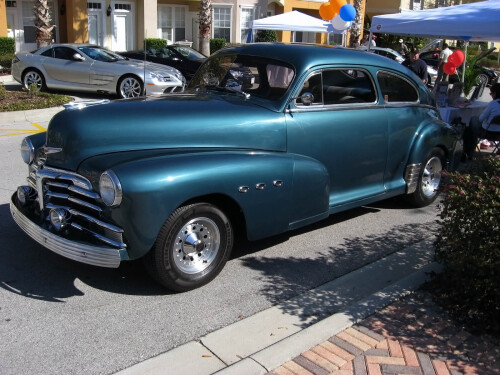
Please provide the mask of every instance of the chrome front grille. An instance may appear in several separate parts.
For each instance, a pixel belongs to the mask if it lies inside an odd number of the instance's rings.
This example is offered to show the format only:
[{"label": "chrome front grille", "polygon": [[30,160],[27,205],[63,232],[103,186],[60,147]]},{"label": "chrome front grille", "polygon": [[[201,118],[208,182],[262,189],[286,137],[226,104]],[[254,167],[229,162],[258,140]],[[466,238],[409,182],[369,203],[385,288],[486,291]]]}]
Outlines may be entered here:
[{"label": "chrome front grille", "polygon": [[43,166],[43,161],[31,164],[28,180],[29,184],[36,189],[39,208],[45,220],[50,224],[50,210],[60,208],[67,212],[67,231],[76,232],[84,239],[86,238],[92,242],[104,243],[117,248],[125,248],[122,229],[101,219],[104,207],[100,199],[100,195],[94,191],[89,180],[82,176],[72,172]]}]

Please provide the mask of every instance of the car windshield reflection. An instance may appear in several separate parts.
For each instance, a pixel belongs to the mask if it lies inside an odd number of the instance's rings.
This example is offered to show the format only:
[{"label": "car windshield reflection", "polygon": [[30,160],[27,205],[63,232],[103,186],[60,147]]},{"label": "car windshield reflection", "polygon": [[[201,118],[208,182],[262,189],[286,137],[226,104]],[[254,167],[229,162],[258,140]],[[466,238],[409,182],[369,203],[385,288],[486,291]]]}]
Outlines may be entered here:
[{"label": "car windshield reflection", "polygon": [[202,65],[191,81],[188,90],[199,90],[203,88],[213,89],[215,87],[226,88],[225,92],[236,91],[240,91],[250,96],[272,100],[279,100],[284,96],[293,80],[295,75],[294,69],[288,64],[284,62],[266,58],[260,57],[240,55],[220,55],[222,56],[212,58]]}]

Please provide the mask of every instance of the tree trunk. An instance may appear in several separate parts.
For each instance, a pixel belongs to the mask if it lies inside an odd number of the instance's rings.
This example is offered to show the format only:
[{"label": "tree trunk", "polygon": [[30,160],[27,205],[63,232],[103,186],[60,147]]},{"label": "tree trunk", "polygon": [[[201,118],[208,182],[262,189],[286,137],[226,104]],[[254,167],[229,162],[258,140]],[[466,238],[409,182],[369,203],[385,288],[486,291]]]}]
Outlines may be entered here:
[{"label": "tree trunk", "polygon": [[356,16],[352,23],[352,25],[350,28],[349,33],[350,47],[355,47],[359,46],[361,34],[361,30],[363,29],[363,25],[361,25],[362,0],[354,0],[354,1],[353,5],[356,10]]},{"label": "tree trunk", "polygon": [[36,0],[33,8],[33,12],[35,17],[36,36],[35,39],[38,48],[46,46],[53,42],[52,37],[52,31],[55,26],[51,24],[52,18],[51,20],[50,10],[46,0]]},{"label": "tree trunk", "polygon": [[200,4],[199,19],[199,48],[201,53],[207,56],[211,55],[210,54],[210,43],[212,20],[212,7],[211,0],[201,0]]}]

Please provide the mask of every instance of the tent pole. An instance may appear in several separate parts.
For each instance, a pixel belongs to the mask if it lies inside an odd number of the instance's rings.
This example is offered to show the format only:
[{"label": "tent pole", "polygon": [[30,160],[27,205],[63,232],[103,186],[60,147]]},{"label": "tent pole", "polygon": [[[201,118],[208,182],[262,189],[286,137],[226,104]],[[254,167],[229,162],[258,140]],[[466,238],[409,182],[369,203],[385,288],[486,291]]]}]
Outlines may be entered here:
[{"label": "tent pole", "polygon": [[462,82],[464,82],[465,76],[465,72],[466,66],[467,50],[469,42],[467,41],[465,41],[465,43],[464,64],[462,72]]},{"label": "tent pole", "polygon": [[369,37],[368,41],[367,50],[370,51],[372,36],[373,34],[371,30],[370,31]]}]

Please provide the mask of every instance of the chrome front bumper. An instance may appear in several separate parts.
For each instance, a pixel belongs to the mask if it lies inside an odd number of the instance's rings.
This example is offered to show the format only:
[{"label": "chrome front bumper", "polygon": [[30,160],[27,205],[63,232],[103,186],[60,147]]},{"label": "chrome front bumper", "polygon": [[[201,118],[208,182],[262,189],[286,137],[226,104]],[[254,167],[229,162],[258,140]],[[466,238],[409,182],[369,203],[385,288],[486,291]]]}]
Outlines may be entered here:
[{"label": "chrome front bumper", "polygon": [[119,267],[121,261],[128,260],[128,255],[125,248],[115,248],[103,246],[89,245],[66,239],[40,227],[23,214],[16,206],[14,202],[15,195],[11,197],[10,206],[11,215],[18,226],[32,238],[43,246],[52,251],[67,258],[83,263],[102,267],[113,268]]}]

